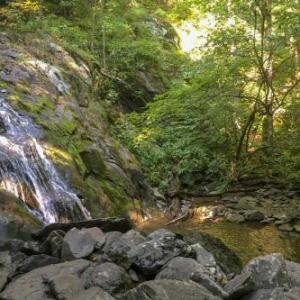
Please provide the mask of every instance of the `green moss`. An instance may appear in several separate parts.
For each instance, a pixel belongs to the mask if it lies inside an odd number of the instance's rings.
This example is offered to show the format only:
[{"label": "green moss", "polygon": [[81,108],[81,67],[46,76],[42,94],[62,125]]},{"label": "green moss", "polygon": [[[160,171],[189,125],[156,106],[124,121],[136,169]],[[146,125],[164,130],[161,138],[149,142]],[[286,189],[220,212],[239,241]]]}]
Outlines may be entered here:
[{"label": "green moss", "polygon": [[109,198],[111,201],[109,211],[109,213],[113,215],[125,213],[128,211],[131,205],[130,200],[128,196],[122,188],[111,182],[106,180],[100,180],[100,185],[105,193]]}]

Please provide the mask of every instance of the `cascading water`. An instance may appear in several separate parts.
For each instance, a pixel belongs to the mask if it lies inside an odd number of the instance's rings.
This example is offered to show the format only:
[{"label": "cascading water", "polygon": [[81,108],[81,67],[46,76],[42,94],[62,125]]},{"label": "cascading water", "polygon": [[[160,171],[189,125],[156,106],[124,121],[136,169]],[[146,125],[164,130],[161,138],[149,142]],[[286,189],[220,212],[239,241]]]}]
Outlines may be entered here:
[{"label": "cascading water", "polygon": [[30,210],[46,224],[56,222],[64,222],[90,218],[89,214],[75,193],[71,191],[59,175],[51,161],[46,156],[41,145],[39,144],[38,139],[41,135],[39,130],[30,118],[17,112],[0,96],[0,188],[9,191],[24,201]]}]

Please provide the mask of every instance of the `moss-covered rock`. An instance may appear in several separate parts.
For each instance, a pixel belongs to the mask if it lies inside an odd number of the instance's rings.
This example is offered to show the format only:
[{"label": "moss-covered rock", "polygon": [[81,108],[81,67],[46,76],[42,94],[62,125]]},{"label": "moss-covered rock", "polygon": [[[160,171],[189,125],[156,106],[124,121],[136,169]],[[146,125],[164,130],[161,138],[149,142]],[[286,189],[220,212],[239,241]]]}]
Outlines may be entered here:
[{"label": "moss-covered rock", "polygon": [[41,223],[30,213],[24,203],[13,195],[5,191],[0,190],[0,240],[2,240],[14,238],[29,239],[32,231],[37,228],[41,227]]},{"label": "moss-covered rock", "polygon": [[0,83],[0,88],[4,88],[8,91],[6,98],[15,109],[31,116],[35,122],[41,129],[41,141],[48,157],[53,161],[59,172],[77,193],[91,213],[93,217],[124,213],[131,204],[133,198],[151,197],[151,187],[147,193],[139,190],[140,186],[134,183],[130,170],[139,168],[132,154],[115,140],[110,134],[109,114],[105,104],[98,101],[91,92],[91,83],[90,72],[87,66],[77,55],[76,59],[61,47],[46,39],[40,39],[36,36],[28,43],[26,35],[15,40],[8,40],[0,46],[19,53],[17,57],[13,59],[0,54],[0,62],[3,66],[8,65],[11,70],[19,70],[23,71],[17,76],[9,78]]}]

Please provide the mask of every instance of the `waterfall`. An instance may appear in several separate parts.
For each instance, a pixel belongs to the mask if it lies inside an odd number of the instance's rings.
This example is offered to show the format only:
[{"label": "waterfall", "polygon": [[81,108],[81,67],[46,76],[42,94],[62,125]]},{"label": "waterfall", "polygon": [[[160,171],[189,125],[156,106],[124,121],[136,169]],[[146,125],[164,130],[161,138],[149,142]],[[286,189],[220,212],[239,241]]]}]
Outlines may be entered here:
[{"label": "waterfall", "polygon": [[46,156],[39,142],[41,135],[41,131],[33,122],[29,117],[17,112],[7,103],[3,97],[0,97],[0,188],[10,192],[25,202],[29,210],[45,223],[65,222],[91,218],[89,214],[77,196],[67,185],[58,173],[53,164]]}]

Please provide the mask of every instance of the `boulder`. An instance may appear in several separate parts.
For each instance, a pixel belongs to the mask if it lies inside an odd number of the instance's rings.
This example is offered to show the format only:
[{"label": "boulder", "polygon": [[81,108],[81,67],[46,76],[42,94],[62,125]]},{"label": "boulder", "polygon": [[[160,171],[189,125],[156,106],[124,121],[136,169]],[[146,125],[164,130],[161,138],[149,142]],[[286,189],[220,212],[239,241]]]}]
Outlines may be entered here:
[{"label": "boulder", "polygon": [[52,231],[57,230],[61,230],[66,232],[73,228],[77,228],[77,229],[97,227],[105,232],[114,231],[119,231],[123,233],[133,228],[133,223],[127,218],[123,218],[111,217],[109,218],[102,218],[85,221],[76,222],[72,223],[57,223],[51,224],[46,226],[42,229],[34,232],[32,235],[35,239],[45,240]]},{"label": "boulder", "polygon": [[183,240],[178,239],[174,233],[164,229],[160,229],[148,235],[147,241],[139,244],[131,249],[128,253],[129,260],[132,262],[133,268],[137,270],[146,276],[150,276],[154,275],[167,263],[173,258],[179,256],[187,256],[191,254],[192,250],[191,246],[187,245]]},{"label": "boulder", "polygon": [[286,265],[285,261],[282,255],[276,253],[274,254],[267,255],[265,256],[261,256],[253,259],[245,266],[244,271],[251,273],[255,285],[255,289],[270,289],[278,287],[290,288],[290,282]]},{"label": "boulder", "polygon": [[220,283],[226,282],[226,276],[219,266],[218,266],[214,256],[198,243],[191,246],[196,256],[196,259],[210,274],[214,276],[215,280]]},{"label": "boulder", "polygon": [[65,232],[61,230],[55,230],[51,232],[47,238],[41,245],[41,251],[55,257],[61,257],[61,252],[64,241]]},{"label": "boulder", "polygon": [[246,220],[252,222],[258,222],[264,220],[265,216],[261,211],[255,210],[246,210],[244,215]]},{"label": "boulder", "polygon": [[256,205],[256,203],[257,199],[251,196],[246,196],[241,198],[240,198],[238,202],[235,207],[238,209],[244,210],[255,209]]},{"label": "boulder", "polygon": [[[287,295],[283,288],[277,288],[273,289],[260,289],[256,291],[251,293],[243,298],[241,299],[244,300],[283,300],[294,299],[292,298],[287,298],[286,295]],[[300,298],[294,298],[295,300]]]},{"label": "boulder", "polygon": [[91,227],[93,228],[84,228],[83,227],[82,232],[90,234],[93,239],[94,239],[95,243],[95,249],[101,249],[102,247],[105,243],[105,235],[101,229],[96,227]]},{"label": "boulder", "polygon": [[102,250],[105,254],[110,248],[112,244],[122,236],[122,233],[118,231],[110,231],[112,232],[107,232],[105,235],[105,240],[106,238],[105,244]]},{"label": "boulder", "polygon": [[135,288],[126,293],[121,299],[124,300],[180,300],[184,299],[193,300],[219,300],[223,298],[214,295],[203,287],[202,286],[191,281],[186,282],[182,281],[174,280],[155,280],[151,281],[145,282]]},{"label": "boulder", "polygon": [[293,230],[293,226],[291,224],[287,223],[283,224],[279,224],[278,229],[282,231],[288,232],[292,232]]},{"label": "boulder", "polygon": [[59,263],[59,259],[55,257],[49,256],[44,254],[40,254],[38,255],[34,255],[27,258],[26,258],[18,269],[18,271],[22,273],[26,273],[34,269],[45,266]]},{"label": "boulder", "polygon": [[26,299],[35,300],[53,300],[53,298],[48,295],[49,287],[48,282],[55,277],[68,276],[73,275],[78,277],[89,267],[91,263],[85,260],[74,260],[74,261],[51,265],[32,270],[28,273],[22,275],[17,278],[13,281],[9,283],[0,295],[0,300],[22,300]]},{"label": "boulder", "polygon": [[[113,300],[116,298],[114,298],[103,290],[98,287],[93,287],[86,290],[84,290],[77,294],[72,300]],[[66,300],[68,300],[67,298]]]},{"label": "boulder", "polygon": [[34,255],[41,254],[40,244],[38,242],[34,241],[25,241],[21,248],[21,251],[27,255]]},{"label": "boulder", "polygon": [[225,219],[230,222],[235,223],[243,223],[245,220],[245,218],[239,213],[232,211],[230,211],[225,213]]},{"label": "boulder", "polygon": [[89,256],[94,250],[96,242],[89,233],[76,229],[78,228],[73,228],[65,235],[64,240],[62,247],[62,251],[61,256],[63,259],[68,260],[83,258]]},{"label": "boulder", "polygon": [[288,274],[288,276],[291,282],[291,286],[294,287],[300,287],[300,264],[293,262],[289,261],[285,261]]},{"label": "boulder", "polygon": [[125,269],[113,263],[106,262],[108,263],[98,264],[100,265],[94,265],[90,267],[83,273],[82,277],[84,284],[85,288],[89,288],[93,286],[96,286],[101,288],[108,293],[113,295],[123,293],[128,290],[131,286],[131,280],[129,276],[126,272]]},{"label": "boulder", "polygon": [[65,274],[60,276],[55,276],[49,279],[48,282],[49,286],[50,294],[55,295],[55,299],[60,300],[73,300],[84,288],[82,282],[77,276]]},{"label": "boulder", "polygon": [[155,279],[172,279],[185,281],[192,280],[200,284],[209,290],[215,295],[218,295],[224,297],[228,296],[226,292],[217,284],[206,270],[195,260],[191,258],[177,257],[173,259],[156,275]]},{"label": "boulder", "polygon": [[10,274],[12,272],[13,268],[12,263],[12,259],[8,251],[4,251],[6,252],[0,252],[0,291],[1,291],[7,282]]},{"label": "boulder", "polygon": [[110,246],[105,247],[105,254],[107,254],[111,260],[127,268],[130,266],[130,262],[128,258],[128,252],[134,247],[141,243],[146,241],[146,238],[143,236],[138,232],[134,230],[129,231],[113,241],[110,245]]},{"label": "boulder", "polygon": [[255,289],[255,280],[250,272],[246,271],[245,271],[238,275],[236,276],[231,280],[224,286],[225,291],[229,294],[229,299],[235,300],[239,300],[240,299],[244,296],[254,291]]},{"label": "boulder", "polygon": [[237,255],[237,254],[225,245],[220,239],[213,236],[207,233],[203,232],[194,232],[196,233],[191,233],[185,236],[184,235],[184,240],[189,244],[194,244],[198,243],[210,253],[213,255],[218,265],[226,275],[239,274],[242,269],[242,263],[241,259]]},{"label": "boulder", "polygon": [[80,156],[88,172],[98,176],[105,176],[106,174],[106,167],[103,159],[103,155],[97,146],[98,145],[89,145],[84,151],[80,152]]},{"label": "boulder", "polygon": [[191,279],[192,274],[196,272],[200,272],[204,273],[206,272],[204,268],[195,260],[191,258],[181,257],[175,257],[167,263],[161,271],[156,275],[155,279],[170,279],[183,280],[187,281]]}]

